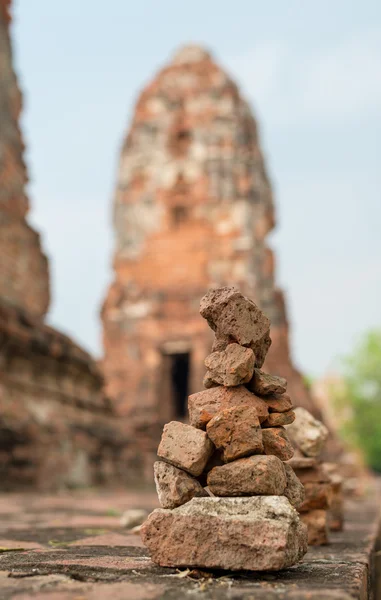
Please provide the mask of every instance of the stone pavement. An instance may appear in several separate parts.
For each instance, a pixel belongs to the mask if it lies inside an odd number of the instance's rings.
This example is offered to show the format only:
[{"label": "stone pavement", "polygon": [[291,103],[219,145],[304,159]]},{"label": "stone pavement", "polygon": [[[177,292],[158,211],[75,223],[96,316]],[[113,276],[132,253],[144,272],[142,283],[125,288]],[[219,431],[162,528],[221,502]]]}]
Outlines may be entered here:
[{"label": "stone pavement", "polygon": [[158,568],[151,562],[138,534],[121,527],[120,516],[126,509],[141,508],[149,510],[158,504],[154,490],[141,492],[122,491],[105,493],[94,491],[64,493],[53,496],[6,494],[0,495],[0,599],[83,600],[160,600],[202,599],[257,600],[381,598],[371,593],[376,587],[375,570],[381,571],[381,556],[376,544],[379,523],[380,495],[374,494],[364,499],[347,501],[347,525],[344,532],[332,534],[332,545],[311,548],[301,564],[279,573],[249,575],[245,573],[240,574],[218,573]]}]

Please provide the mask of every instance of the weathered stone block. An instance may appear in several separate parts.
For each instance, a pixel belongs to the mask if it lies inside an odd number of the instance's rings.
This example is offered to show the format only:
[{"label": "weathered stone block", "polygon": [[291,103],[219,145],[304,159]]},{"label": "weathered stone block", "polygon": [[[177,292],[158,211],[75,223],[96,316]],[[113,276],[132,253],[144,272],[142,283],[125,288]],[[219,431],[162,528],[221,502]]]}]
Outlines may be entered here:
[{"label": "weathered stone block", "polygon": [[256,366],[261,367],[271,344],[270,334],[270,322],[254,302],[244,296],[235,287],[224,287],[211,290],[202,298],[200,305],[200,312],[216,334],[214,350],[223,350],[229,343],[234,342],[251,348],[255,354]]},{"label": "weathered stone block", "polygon": [[328,509],[330,505],[331,501],[332,493],[332,487],[330,482],[326,483],[310,482],[304,483],[305,493],[305,499],[298,509],[300,512],[304,512],[312,510],[321,509]]},{"label": "weathered stone block", "polygon": [[207,480],[208,486],[212,493],[218,496],[263,495],[282,495],[286,487],[286,475],[284,467],[281,461],[275,456],[264,456],[257,455],[237,460],[231,463],[213,468],[208,474]]},{"label": "weathered stone block", "polygon": [[300,518],[307,527],[308,533],[308,545],[312,545],[316,546],[328,544],[329,543],[328,520],[327,510],[313,510],[308,512],[300,514]]},{"label": "weathered stone block", "polygon": [[252,406],[236,406],[219,413],[208,422],[206,430],[209,437],[217,448],[223,448],[223,458],[227,462],[246,456],[254,454],[261,454],[263,451],[262,432],[257,414],[256,408]]},{"label": "weathered stone block", "polygon": [[200,483],[186,472],[170,464],[157,460],[154,464],[154,477],[158,496],[160,504],[163,508],[174,508],[186,503],[194,497],[200,497],[208,495]]},{"label": "weathered stone block", "polygon": [[305,492],[304,487],[292,468],[287,464],[285,462],[284,466],[287,480],[286,487],[283,494],[287,497],[291,504],[297,509],[299,509],[299,507],[303,502],[305,498]]},{"label": "weathered stone block", "polygon": [[254,393],[260,395],[267,395],[282,394],[286,391],[287,387],[287,382],[285,378],[272,375],[266,373],[259,368],[255,368],[252,378],[247,385],[248,389]]},{"label": "weathered stone block", "polygon": [[314,418],[306,409],[299,407],[295,409],[295,422],[288,426],[288,433],[293,442],[297,445],[303,454],[310,457],[317,457],[321,452],[328,435],[328,430],[323,423]]},{"label": "weathered stone block", "polygon": [[277,427],[287,425],[292,423],[295,419],[295,415],[294,411],[290,410],[290,411],[282,413],[270,413],[268,418],[263,422],[262,427],[266,428],[271,427]]},{"label": "weathered stone block", "polygon": [[162,458],[175,466],[188,472],[193,475],[197,476],[201,474],[205,466],[213,451],[213,445],[207,436],[205,432],[183,423],[172,421],[164,426],[162,437],[157,453],[160,458]]},{"label": "weathered stone block", "polygon": [[208,370],[207,378],[219,384],[225,386],[236,386],[250,381],[254,368],[255,357],[253,352],[250,348],[246,348],[235,343],[227,345],[226,349],[220,352],[214,352],[205,359],[205,365]]},{"label": "weathered stone block", "polygon": [[289,460],[294,455],[294,450],[285,430],[282,426],[275,428],[262,429],[262,437],[265,454],[277,456],[280,460],[285,461]]},{"label": "weathered stone block", "polygon": [[200,429],[205,429],[207,424],[215,415],[224,410],[237,406],[249,405],[253,407],[256,411],[259,421],[262,422],[268,417],[268,408],[266,402],[250,392],[243,386],[228,388],[219,386],[190,395],[188,401],[189,420],[191,425]]},{"label": "weathered stone block", "polygon": [[284,393],[284,394],[279,395],[265,396],[264,399],[266,402],[270,412],[284,413],[290,411],[293,407],[291,399],[289,395]]},{"label": "weathered stone block", "polygon": [[244,570],[259,571],[284,569],[297,563],[307,551],[307,532],[297,513],[284,496],[269,496],[246,498],[195,498],[186,504],[173,510],[156,509],[148,518],[141,528],[142,540],[149,549],[153,561],[161,566],[176,567],[194,567],[237,571]]}]

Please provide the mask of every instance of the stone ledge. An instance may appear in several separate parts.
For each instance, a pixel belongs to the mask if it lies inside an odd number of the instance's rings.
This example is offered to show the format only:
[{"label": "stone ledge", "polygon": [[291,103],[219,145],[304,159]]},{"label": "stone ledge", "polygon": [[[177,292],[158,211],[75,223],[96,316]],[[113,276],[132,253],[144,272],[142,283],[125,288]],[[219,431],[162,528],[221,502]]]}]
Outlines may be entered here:
[{"label": "stone ledge", "polygon": [[120,527],[118,513],[127,508],[140,505],[150,509],[155,503],[155,494],[124,492],[116,493],[73,493],[66,496],[0,495],[0,597],[5,600],[14,598],[67,600],[82,597],[87,600],[104,599],[121,600],[127,598],[154,600],[178,600],[190,596],[198,599],[263,600],[374,599],[381,598],[380,578],[381,564],[379,533],[379,495],[375,493],[367,498],[348,501],[346,513],[347,523],[345,531],[332,534],[332,543],[328,546],[311,548],[301,564],[279,573],[243,574],[216,573],[159,568],[152,563],[138,535],[130,533]]},{"label": "stone ledge", "polygon": [[4,344],[13,345],[22,350],[28,355],[32,354],[52,357],[56,361],[60,361],[79,365],[83,369],[90,373],[99,386],[104,382],[102,375],[96,363],[89,354],[64,334],[47,325],[26,311],[2,298],[0,302],[0,335]]}]

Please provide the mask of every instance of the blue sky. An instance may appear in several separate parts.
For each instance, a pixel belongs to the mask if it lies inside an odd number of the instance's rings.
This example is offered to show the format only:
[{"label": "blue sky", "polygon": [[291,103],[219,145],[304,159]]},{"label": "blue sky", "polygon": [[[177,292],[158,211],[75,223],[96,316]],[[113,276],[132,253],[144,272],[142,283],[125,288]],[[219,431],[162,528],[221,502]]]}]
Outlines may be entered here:
[{"label": "blue sky", "polygon": [[336,358],[349,350],[358,334],[381,323],[381,178],[380,169],[381,121],[381,3],[377,0],[344,0],[309,2],[302,0],[196,0],[181,2],[177,0],[108,0],[64,0],[15,0],[13,34],[17,70],[25,97],[22,125],[27,145],[27,160],[30,173],[31,220],[42,234],[44,247],[51,261],[53,300],[49,316],[50,323],[66,331],[93,353],[101,354],[99,308],[111,277],[112,244],[111,205],[119,148],[139,92],[179,45],[193,41],[207,46],[233,76],[250,102],[260,123],[261,136],[277,204],[278,226],[270,241],[278,256],[278,282],[286,290],[292,330],[292,348],[297,364],[308,373],[321,374],[334,365]]}]

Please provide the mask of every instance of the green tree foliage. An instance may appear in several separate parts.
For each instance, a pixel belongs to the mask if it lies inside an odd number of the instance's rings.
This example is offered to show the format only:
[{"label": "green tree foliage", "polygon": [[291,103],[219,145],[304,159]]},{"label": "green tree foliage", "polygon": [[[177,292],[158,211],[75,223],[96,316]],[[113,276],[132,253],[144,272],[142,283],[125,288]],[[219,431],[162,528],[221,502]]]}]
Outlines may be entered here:
[{"label": "green tree foliage", "polygon": [[343,371],[344,379],[343,384],[335,394],[337,407],[344,418],[343,435],[352,443],[356,444],[363,452],[368,465],[376,471],[381,472],[381,330],[375,330],[367,333],[360,340],[354,352],[343,360]]}]

